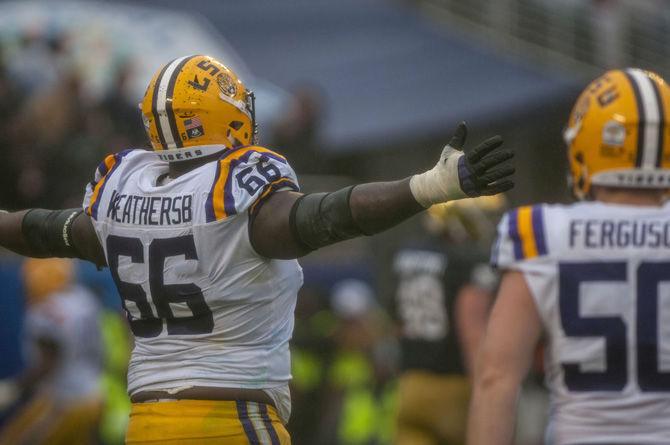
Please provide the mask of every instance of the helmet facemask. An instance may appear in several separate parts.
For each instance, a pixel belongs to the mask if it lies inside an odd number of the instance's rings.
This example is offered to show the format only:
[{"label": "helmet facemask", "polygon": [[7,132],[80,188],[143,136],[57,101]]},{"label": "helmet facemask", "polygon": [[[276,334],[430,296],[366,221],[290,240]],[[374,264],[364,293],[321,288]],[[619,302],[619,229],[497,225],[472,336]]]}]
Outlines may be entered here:
[{"label": "helmet facemask", "polygon": [[251,145],[256,145],[258,142],[258,126],[256,121],[255,106],[255,93],[251,90],[247,90],[246,94],[245,105],[246,108],[249,113],[251,120],[252,132],[251,141]]}]

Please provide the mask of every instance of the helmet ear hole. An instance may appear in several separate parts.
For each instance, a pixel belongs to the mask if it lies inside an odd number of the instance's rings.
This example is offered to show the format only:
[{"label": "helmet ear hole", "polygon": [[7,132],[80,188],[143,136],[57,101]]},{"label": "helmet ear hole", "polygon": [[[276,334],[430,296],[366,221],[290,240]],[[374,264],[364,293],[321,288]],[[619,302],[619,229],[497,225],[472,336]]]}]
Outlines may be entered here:
[{"label": "helmet ear hole", "polygon": [[240,121],[231,121],[229,125],[230,127],[237,131],[238,130],[244,125],[244,123]]}]

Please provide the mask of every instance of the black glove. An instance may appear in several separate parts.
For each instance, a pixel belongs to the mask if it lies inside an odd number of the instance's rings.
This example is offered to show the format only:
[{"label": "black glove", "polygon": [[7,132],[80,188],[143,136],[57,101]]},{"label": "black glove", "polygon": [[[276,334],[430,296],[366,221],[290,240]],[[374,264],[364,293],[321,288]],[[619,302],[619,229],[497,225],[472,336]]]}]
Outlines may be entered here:
[{"label": "black glove", "polygon": [[513,151],[501,149],[502,141],[501,136],[495,136],[481,143],[473,149],[463,149],[467,133],[467,126],[461,121],[450,141],[444,148],[438,162],[431,170],[413,176],[410,181],[410,189],[417,202],[427,208],[434,204],[452,200],[485,195],[493,195],[511,189],[514,184],[509,178],[514,172],[514,168],[510,165],[500,165],[513,157]]},{"label": "black glove", "polygon": [[459,125],[447,146],[465,153],[458,161],[458,173],[460,185],[463,192],[470,197],[485,195],[494,195],[509,190],[514,187],[514,183],[509,177],[516,171],[512,165],[500,165],[515,156],[512,150],[500,148],[504,142],[498,134],[482,142],[474,148],[463,148],[467,133],[467,125],[462,121]]}]

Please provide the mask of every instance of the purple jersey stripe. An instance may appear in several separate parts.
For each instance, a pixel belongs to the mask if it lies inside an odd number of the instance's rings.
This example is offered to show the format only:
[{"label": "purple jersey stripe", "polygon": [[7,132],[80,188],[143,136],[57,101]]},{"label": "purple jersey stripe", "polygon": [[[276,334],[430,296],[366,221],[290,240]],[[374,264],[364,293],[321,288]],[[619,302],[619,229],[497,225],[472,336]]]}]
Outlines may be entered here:
[{"label": "purple jersey stripe", "polygon": [[261,151],[255,153],[259,153],[260,155],[264,155],[275,160],[284,164],[288,164],[287,163],[286,159],[283,158],[278,155],[272,153],[264,152],[259,152]]},{"label": "purple jersey stripe", "polygon": [[298,186],[291,178],[285,177],[283,177],[278,180],[274,182],[271,186],[273,190],[277,190],[284,187],[288,187],[292,190],[295,191],[299,191],[299,187]]},{"label": "purple jersey stripe", "polygon": [[217,160],[217,167],[213,183],[208,196],[206,203],[206,222],[212,222],[216,220],[216,217],[214,211],[214,203],[213,205],[214,198],[214,194],[217,181],[221,173],[221,163]]},{"label": "purple jersey stripe", "polygon": [[535,239],[536,247],[538,255],[544,255],[548,254],[544,232],[544,225],[542,207],[538,205],[532,207],[531,215],[532,225]]},{"label": "purple jersey stripe", "polygon": [[232,174],[237,165],[244,161],[241,160],[246,156],[242,156],[241,158],[232,160],[228,171],[228,176],[226,179],[224,187],[224,208],[227,215],[230,216],[236,214],[236,209],[235,202],[232,191]]},{"label": "purple jersey stripe", "polygon": [[513,243],[515,259],[518,260],[523,259],[523,251],[520,237],[519,233],[518,220],[518,209],[514,209],[508,213],[509,220],[508,233]]},{"label": "purple jersey stripe", "polygon": [[[263,191],[257,200],[249,209],[250,214],[255,215],[261,204],[267,199],[276,191],[282,188],[288,188],[294,191],[299,192],[300,190],[297,184],[290,178],[283,177],[271,184],[264,187]],[[268,193],[268,189],[270,190]]]},{"label": "purple jersey stripe", "polygon": [[108,169],[104,161],[104,159],[99,165],[97,168],[99,173],[100,177],[104,177],[107,174],[108,170]]},{"label": "purple jersey stripe", "polygon": [[242,425],[250,445],[261,445],[257,434],[249,418],[246,403],[248,402],[237,400],[236,402],[238,414],[238,417]]},{"label": "purple jersey stripe", "polygon": [[109,181],[109,179],[111,176],[121,163],[122,159],[132,151],[132,149],[128,149],[120,152],[114,155],[115,159],[115,163],[106,175],[104,183],[101,186],[97,196],[96,200],[91,208],[91,214],[92,218],[97,220],[97,218],[99,203],[101,202],[104,190]]},{"label": "purple jersey stripe", "polygon": [[271,420],[270,419],[267,410],[267,405],[261,403],[259,406],[259,411],[264,424],[269,435],[271,440],[271,445],[281,445],[277,434]]}]

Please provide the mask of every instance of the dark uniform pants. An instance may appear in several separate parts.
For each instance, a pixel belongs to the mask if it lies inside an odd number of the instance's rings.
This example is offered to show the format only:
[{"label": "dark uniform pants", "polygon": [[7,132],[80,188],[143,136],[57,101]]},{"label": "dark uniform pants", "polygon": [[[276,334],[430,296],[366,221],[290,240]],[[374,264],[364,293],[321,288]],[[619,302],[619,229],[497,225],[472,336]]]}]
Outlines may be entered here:
[{"label": "dark uniform pants", "polygon": [[470,393],[469,383],[465,376],[451,375],[444,375],[421,371],[407,371],[400,377],[399,386],[399,402],[395,445],[459,445],[465,443],[467,416]]}]

